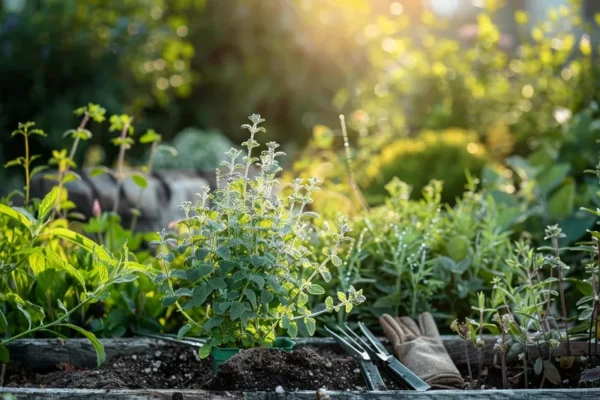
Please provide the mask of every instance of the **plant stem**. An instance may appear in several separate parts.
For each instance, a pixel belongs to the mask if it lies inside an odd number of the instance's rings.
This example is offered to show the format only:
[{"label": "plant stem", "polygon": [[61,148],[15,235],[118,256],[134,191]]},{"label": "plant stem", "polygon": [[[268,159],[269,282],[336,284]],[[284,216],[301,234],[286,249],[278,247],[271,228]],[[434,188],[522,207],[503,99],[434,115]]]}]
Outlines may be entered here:
[{"label": "plant stem", "polygon": [[[507,389],[508,386],[507,377],[506,352],[505,351],[501,351],[501,359],[502,377],[503,389]],[[504,328],[502,330],[502,342],[505,347],[506,345],[506,334]]]},{"label": "plant stem", "polygon": [[[559,288],[560,294],[563,321],[565,325],[565,335],[567,347],[567,355],[571,355],[570,348],[570,342],[568,330],[568,323],[566,305],[564,293],[563,282],[563,271],[562,264],[559,264],[558,269]],[[556,255],[557,259],[560,261],[560,257],[558,243],[558,239],[553,236],[552,240]]]},{"label": "plant stem", "polygon": [[[58,209],[60,204],[61,198],[61,194],[63,186],[63,182],[64,174],[70,169],[70,165],[68,162],[64,170],[61,170],[60,165],[59,166],[58,180],[59,188],[59,194],[54,208],[57,213],[59,212]],[[75,155],[80,141],[80,138],[77,134],[72,145],[69,155],[69,159],[74,162],[73,159]],[[89,115],[87,111],[86,111],[83,118],[78,127],[77,131],[84,129],[86,125],[89,120]]]},{"label": "plant stem", "polygon": [[527,334],[525,334],[525,337],[523,345],[524,348],[523,353],[524,353],[523,362],[525,379],[524,385],[525,383],[525,389],[528,389],[528,355],[527,338]]},{"label": "plant stem", "polygon": [[346,155],[346,162],[348,170],[349,184],[350,187],[355,196],[358,200],[361,207],[365,212],[369,212],[369,207],[360,189],[356,183],[352,161],[351,152],[346,126],[344,114],[339,116],[342,129],[343,138]]},{"label": "plant stem", "polygon": [[26,194],[25,199],[25,206],[29,203],[30,197],[30,163],[29,150],[28,135],[24,133],[25,145],[25,159],[24,163],[25,175],[26,184],[25,189]]},{"label": "plant stem", "polygon": [[[123,177],[124,160],[125,156],[126,148],[125,143],[121,143],[119,150],[119,154],[117,162],[117,170],[116,172],[117,186],[114,198],[113,211],[115,213],[117,213],[119,205],[120,197],[120,191],[122,183]],[[120,136],[120,139],[125,139],[130,125],[130,122],[125,123]]]},{"label": "plant stem", "polygon": [[464,342],[465,353],[470,381],[471,389],[475,388],[474,380],[472,372],[470,358],[468,348],[468,340],[465,339]]}]

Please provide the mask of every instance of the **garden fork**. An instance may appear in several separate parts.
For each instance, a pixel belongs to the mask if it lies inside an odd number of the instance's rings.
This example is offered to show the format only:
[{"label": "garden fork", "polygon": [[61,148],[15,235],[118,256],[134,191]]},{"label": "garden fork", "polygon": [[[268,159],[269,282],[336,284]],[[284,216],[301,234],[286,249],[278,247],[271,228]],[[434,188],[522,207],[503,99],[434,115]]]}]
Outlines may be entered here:
[{"label": "garden fork", "polygon": [[429,384],[428,384],[415,374],[392,355],[388,351],[380,340],[368,329],[364,323],[360,322],[357,324],[366,338],[370,343],[367,343],[360,337],[346,326],[347,329],[359,340],[364,344],[364,347],[373,359],[379,360],[391,371],[398,382],[410,389],[418,391],[425,391],[431,388]]},{"label": "garden fork", "polygon": [[377,368],[374,364],[368,352],[348,333],[338,326],[337,328],[342,336],[338,335],[327,327],[325,329],[344,349],[350,356],[358,362],[364,378],[370,390],[382,391],[386,391],[387,388]]}]

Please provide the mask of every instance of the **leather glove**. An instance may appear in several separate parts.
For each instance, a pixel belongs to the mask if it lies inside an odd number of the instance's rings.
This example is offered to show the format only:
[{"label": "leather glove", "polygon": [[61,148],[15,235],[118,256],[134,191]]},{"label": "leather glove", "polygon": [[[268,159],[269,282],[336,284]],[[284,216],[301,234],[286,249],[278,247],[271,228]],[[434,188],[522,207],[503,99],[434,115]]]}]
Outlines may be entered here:
[{"label": "leather glove", "polygon": [[405,366],[434,388],[444,389],[458,388],[464,386],[464,380],[451,359],[442,342],[435,321],[430,313],[424,313],[419,316],[419,326],[409,317],[394,318],[387,314],[383,315],[379,320],[387,337],[391,343],[398,358]]}]

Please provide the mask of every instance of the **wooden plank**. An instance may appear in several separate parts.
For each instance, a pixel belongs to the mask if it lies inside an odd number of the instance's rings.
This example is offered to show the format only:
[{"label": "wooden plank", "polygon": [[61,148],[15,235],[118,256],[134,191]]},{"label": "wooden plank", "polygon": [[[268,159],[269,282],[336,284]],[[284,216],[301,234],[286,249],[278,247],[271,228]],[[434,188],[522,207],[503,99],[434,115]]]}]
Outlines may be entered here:
[{"label": "wooden plank", "polygon": [[[58,364],[67,364],[79,368],[92,368],[96,366],[96,353],[87,339],[70,339],[66,341],[60,341],[56,339],[23,339],[12,342],[7,345],[10,353],[11,361],[8,368],[21,367],[37,370],[54,370]],[[153,339],[139,338],[128,338],[126,339],[102,339],[105,349],[107,361],[116,355],[126,353],[138,353],[153,350],[166,344]]]},{"label": "wooden plank", "polygon": [[[200,390],[99,390],[65,389],[34,389],[24,388],[16,389],[0,388],[0,394],[12,394],[16,399],[39,400],[62,400],[71,399],[100,400],[141,400],[145,399],[162,400],[237,400],[249,400],[317,400],[316,391],[303,391],[282,393],[266,392],[212,392]],[[475,390],[471,391],[459,390],[417,392],[411,391],[364,392],[352,391],[325,391],[326,398],[333,400],[393,400],[397,399],[440,400],[462,400],[466,398],[478,400],[505,400],[524,399],[528,400],[567,399],[595,400],[600,398],[600,389],[540,389],[535,390]]]},{"label": "wooden plank", "polygon": [[97,400],[144,400],[148,399],[157,400],[242,400],[244,396],[242,392],[215,392],[200,390],[119,390],[97,389],[60,389],[0,388],[0,398],[4,394],[10,394],[18,400],[61,400],[74,399]]},{"label": "wooden plank", "polygon": [[[41,370],[47,370],[54,369],[57,364],[68,364],[78,368],[93,368],[96,362],[96,358],[93,348],[86,339],[70,339],[65,342],[54,339],[24,339],[9,343],[8,347],[11,354],[11,363],[8,367],[24,367]],[[127,338],[123,339],[101,339],[106,351],[107,361],[117,354],[142,352],[156,349],[170,344],[160,340],[145,338]],[[464,342],[456,336],[442,336],[443,342],[450,356],[459,368],[466,365],[467,360],[464,348]],[[296,340],[296,347],[310,347],[318,350],[329,349],[342,353],[341,349],[333,339],[327,338],[300,338]],[[489,365],[493,363],[496,352],[493,347],[498,338],[491,335],[483,335],[486,345],[482,352],[484,365]],[[575,356],[587,355],[588,347],[586,342],[571,342],[571,354]],[[477,351],[473,343],[468,343],[470,361],[473,367],[477,365]],[[538,358],[538,348],[529,347],[530,358]],[[566,354],[566,346],[564,342],[554,354],[561,355]],[[547,352],[544,348],[543,355],[547,357]],[[386,345],[388,340],[382,340]]]}]

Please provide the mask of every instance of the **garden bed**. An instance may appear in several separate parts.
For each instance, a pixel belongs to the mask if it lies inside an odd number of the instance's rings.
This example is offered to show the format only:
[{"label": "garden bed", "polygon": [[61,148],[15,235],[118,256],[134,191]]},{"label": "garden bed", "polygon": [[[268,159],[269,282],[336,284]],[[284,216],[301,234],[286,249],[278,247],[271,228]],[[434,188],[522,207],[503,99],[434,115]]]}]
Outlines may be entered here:
[{"label": "garden bed", "polygon": [[[394,381],[382,371],[390,392],[368,392],[356,363],[345,355],[331,339],[299,339],[294,352],[288,353],[258,348],[241,353],[223,366],[217,378],[212,376],[210,361],[198,359],[194,348],[152,339],[109,339],[103,341],[106,353],[106,361],[100,369],[95,368],[96,355],[86,340],[72,339],[65,343],[54,339],[42,340],[20,340],[11,345],[12,363],[8,365],[5,378],[5,387],[0,388],[0,393],[10,393],[18,398],[39,399],[83,398],[90,399],[178,399],[235,398],[266,399],[271,398],[316,399],[318,389],[326,388],[322,395],[341,399],[362,398],[385,399],[404,395],[417,396],[421,398],[458,398],[465,395],[465,391],[431,391],[420,393],[400,390]],[[493,385],[488,384],[489,390],[469,390],[469,398],[554,398],[558,396],[574,398],[599,398],[600,389],[495,390]],[[463,342],[455,337],[443,337],[444,344],[459,369],[465,371],[466,365]],[[494,364],[494,337],[488,336],[483,354],[484,365]],[[472,364],[476,366],[476,353],[474,349],[470,354]],[[582,352],[584,346],[574,345],[574,354]]]}]

